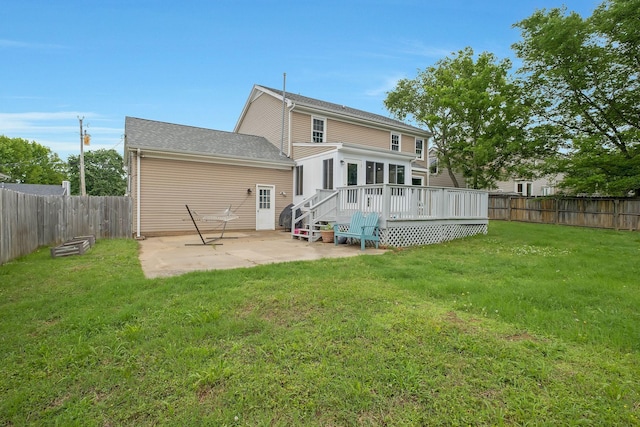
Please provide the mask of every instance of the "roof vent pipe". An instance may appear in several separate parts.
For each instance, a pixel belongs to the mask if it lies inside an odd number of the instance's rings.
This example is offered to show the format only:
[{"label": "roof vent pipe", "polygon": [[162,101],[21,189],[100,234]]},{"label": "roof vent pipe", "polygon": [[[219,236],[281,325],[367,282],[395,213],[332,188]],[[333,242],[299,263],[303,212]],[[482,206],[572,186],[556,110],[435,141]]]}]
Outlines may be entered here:
[{"label": "roof vent pipe", "polygon": [[286,100],[285,95],[286,97],[286,73],[287,72],[283,73],[283,86],[282,97],[283,101],[282,114],[282,126],[281,137],[280,152],[280,156],[283,156],[284,137],[285,129],[284,130],[285,122],[285,118]]}]

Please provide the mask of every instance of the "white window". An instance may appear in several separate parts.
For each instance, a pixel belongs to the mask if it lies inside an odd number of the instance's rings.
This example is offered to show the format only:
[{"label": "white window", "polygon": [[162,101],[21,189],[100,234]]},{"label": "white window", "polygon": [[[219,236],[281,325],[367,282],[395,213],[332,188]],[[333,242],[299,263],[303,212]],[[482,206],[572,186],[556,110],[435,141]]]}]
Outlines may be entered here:
[{"label": "white window", "polygon": [[405,168],[403,165],[399,165],[389,164],[389,184],[405,184]]},{"label": "white window", "polygon": [[435,175],[439,174],[439,161],[437,157],[431,157],[429,160],[429,170],[430,174]]},{"label": "white window", "polygon": [[303,183],[303,167],[304,166],[300,165],[295,167],[295,194],[296,196],[303,195],[304,190]]},{"label": "white window", "polygon": [[333,189],[333,158],[323,160],[323,189]]},{"label": "white window", "polygon": [[424,177],[418,176],[419,177],[413,176],[412,177],[412,185],[417,186],[423,186],[424,181]]},{"label": "white window", "polygon": [[312,142],[317,143],[321,143],[325,142],[326,125],[326,121],[324,118],[312,117]]},{"label": "white window", "polygon": [[366,164],[366,184],[380,184],[384,183],[384,163],[367,161]]},{"label": "white window", "polygon": [[423,150],[424,146],[424,141],[425,140],[416,138],[415,143],[415,150],[416,156],[419,160],[423,160],[424,158]]},{"label": "white window", "polygon": [[531,182],[519,181],[520,182],[516,182],[516,192],[522,195],[523,196],[531,196],[532,194],[532,184]]},{"label": "white window", "polygon": [[395,133],[391,133],[391,143],[390,147],[391,151],[400,151],[401,145],[401,138],[400,134]]}]

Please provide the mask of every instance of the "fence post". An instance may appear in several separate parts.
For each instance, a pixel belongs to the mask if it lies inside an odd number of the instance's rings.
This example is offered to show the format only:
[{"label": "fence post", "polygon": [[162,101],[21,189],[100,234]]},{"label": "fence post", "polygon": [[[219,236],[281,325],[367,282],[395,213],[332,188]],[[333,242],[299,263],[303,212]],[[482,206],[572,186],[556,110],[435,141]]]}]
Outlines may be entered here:
[{"label": "fence post", "polygon": [[554,200],[555,208],[555,224],[557,225],[559,222],[559,201],[560,199],[556,197],[556,198],[552,199]]},{"label": "fence post", "polygon": [[619,229],[619,201],[618,199],[614,199],[613,212],[613,222],[614,228],[617,232]]},{"label": "fence post", "polygon": [[512,219],[512,206],[511,208],[512,200],[512,196],[508,196],[508,200],[507,198],[508,204],[508,208],[507,213],[508,221],[511,221]]}]

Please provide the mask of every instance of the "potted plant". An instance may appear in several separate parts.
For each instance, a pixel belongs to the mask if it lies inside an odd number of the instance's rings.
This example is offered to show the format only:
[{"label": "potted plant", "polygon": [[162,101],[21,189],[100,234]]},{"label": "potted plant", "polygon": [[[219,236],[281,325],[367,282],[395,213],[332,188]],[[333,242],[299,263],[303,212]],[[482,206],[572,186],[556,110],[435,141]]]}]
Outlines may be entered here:
[{"label": "potted plant", "polygon": [[333,225],[331,224],[324,224],[320,229],[322,240],[325,243],[333,243],[334,241],[334,232]]}]

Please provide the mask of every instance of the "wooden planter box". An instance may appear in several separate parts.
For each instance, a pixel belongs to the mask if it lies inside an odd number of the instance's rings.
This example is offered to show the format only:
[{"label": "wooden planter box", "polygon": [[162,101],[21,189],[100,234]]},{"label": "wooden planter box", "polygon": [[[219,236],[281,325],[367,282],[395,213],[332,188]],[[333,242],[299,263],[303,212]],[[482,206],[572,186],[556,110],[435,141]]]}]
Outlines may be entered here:
[{"label": "wooden planter box", "polygon": [[62,244],[57,246],[50,249],[51,256],[54,258],[59,257],[73,255],[79,255],[83,254],[95,244],[95,236],[91,235],[92,236],[81,236],[75,237]]}]

